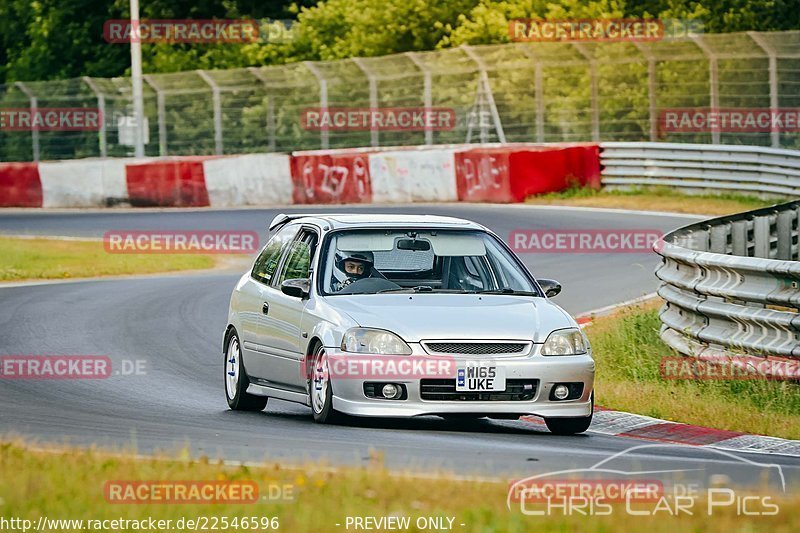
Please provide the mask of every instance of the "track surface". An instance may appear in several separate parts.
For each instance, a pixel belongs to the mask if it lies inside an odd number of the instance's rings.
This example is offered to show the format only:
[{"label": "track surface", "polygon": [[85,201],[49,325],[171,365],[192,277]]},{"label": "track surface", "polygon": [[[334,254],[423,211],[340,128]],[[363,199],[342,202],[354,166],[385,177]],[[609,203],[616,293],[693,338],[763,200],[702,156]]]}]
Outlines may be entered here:
[{"label": "track surface", "polygon": [[[470,425],[452,424],[434,417],[409,420],[353,419],[348,426],[315,426],[306,407],[273,400],[262,414],[228,412],[223,395],[221,342],[231,290],[240,272],[222,272],[0,288],[0,354],[86,354],[110,356],[117,371],[125,360],[144,360],[146,375],[116,375],[101,381],[0,381],[0,434],[16,433],[39,441],[135,448],[142,453],[188,446],[193,453],[231,460],[276,459],[294,463],[321,458],[333,464],[365,464],[379,451],[388,467],[425,471],[440,469],[467,475],[520,477],[567,468],[582,468],[645,442],[590,433],[574,437],[556,437],[538,426],[521,421],[483,421]],[[0,213],[0,233],[76,236],[100,236],[107,230],[231,229],[259,231],[263,238],[267,224],[278,211],[421,213],[459,216],[479,221],[506,239],[512,229],[616,228],[668,230],[690,222],[686,217],[580,210],[462,204],[458,205],[199,211],[41,213]],[[556,301],[574,314],[650,293],[656,288],[654,254],[535,254],[522,257],[536,276],[560,279],[565,288]],[[670,446],[634,450],[614,462],[622,470],[691,469],[701,482],[718,472],[742,482],[758,479],[759,468],[736,458],[781,465],[789,484],[800,479],[800,459],[748,454],[727,455],[701,448]]]}]

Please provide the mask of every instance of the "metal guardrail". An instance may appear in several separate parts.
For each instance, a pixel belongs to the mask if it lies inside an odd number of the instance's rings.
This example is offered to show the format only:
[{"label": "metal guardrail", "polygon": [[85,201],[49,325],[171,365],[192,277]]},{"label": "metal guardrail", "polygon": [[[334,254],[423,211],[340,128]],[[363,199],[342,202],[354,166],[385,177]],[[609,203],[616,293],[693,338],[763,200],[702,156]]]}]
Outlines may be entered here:
[{"label": "metal guardrail", "polygon": [[800,357],[800,200],[771,207],[696,223],[671,232],[655,248],[663,259],[655,274],[663,282],[657,293],[667,302],[660,311],[662,340],[682,354],[700,358],[739,355],[775,357]]},{"label": "metal guardrail", "polygon": [[707,190],[751,194],[790,196],[800,196],[800,151],[751,146],[634,142],[601,142],[602,185],[611,187],[666,186],[698,191]]}]

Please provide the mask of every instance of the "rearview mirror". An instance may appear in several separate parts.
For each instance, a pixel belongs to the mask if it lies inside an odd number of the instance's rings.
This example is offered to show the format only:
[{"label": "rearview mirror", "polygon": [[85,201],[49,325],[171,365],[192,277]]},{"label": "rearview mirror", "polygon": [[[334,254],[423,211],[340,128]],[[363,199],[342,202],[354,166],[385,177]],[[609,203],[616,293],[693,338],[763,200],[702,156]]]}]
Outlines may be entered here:
[{"label": "rearview mirror", "polygon": [[425,240],[407,239],[399,239],[397,242],[397,249],[400,250],[423,251],[427,251],[431,249],[431,243]]},{"label": "rearview mirror", "polygon": [[537,281],[547,297],[550,298],[554,297],[560,293],[562,289],[561,285],[558,281],[550,279],[538,279]]},{"label": "rearview mirror", "polygon": [[289,279],[284,281],[281,285],[281,290],[283,293],[293,297],[304,298],[308,296],[310,292],[310,279],[306,278],[304,279]]}]

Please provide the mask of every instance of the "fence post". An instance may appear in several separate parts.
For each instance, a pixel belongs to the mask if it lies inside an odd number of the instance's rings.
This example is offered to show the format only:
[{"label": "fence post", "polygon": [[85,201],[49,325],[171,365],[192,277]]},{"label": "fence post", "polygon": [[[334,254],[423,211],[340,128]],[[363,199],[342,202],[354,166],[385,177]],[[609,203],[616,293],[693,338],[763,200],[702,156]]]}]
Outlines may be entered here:
[{"label": "fence post", "polygon": [[592,142],[600,142],[599,109],[599,104],[597,72],[596,60],[588,53],[581,43],[573,42],[572,44],[578,51],[588,62],[589,66],[590,83],[591,97],[590,106],[592,126]]},{"label": "fence post", "polygon": [[479,69],[480,75],[480,82],[487,98],[499,143],[506,143],[506,139],[500,118],[493,95],[487,72],[487,68],[483,59],[479,57],[469,45],[461,45],[466,54],[475,62]]},{"label": "fence post", "polygon": [[[407,56],[423,74],[423,104],[426,111],[432,109],[432,91],[431,82],[432,82],[430,69],[419,58],[415,52],[406,52]],[[425,130],[425,145],[433,145],[433,131],[428,121],[426,121]]]},{"label": "fence post", "polygon": [[649,138],[651,142],[656,142],[658,138],[657,94],[657,66],[656,59],[650,50],[645,46],[640,43],[634,41],[633,43],[646,59],[648,63],[648,87],[649,121]]},{"label": "fence post", "polygon": [[103,159],[107,157],[107,138],[106,115],[106,102],[104,93],[102,92],[91,78],[87,76],[83,76],[82,79],[93,92],[97,100],[97,103],[101,118],[99,136],[99,145],[100,155]]},{"label": "fence post", "polygon": [[[377,81],[373,73],[370,71],[361,58],[354,57],[352,60],[365,75],[367,78],[369,86],[369,91],[370,111],[377,109],[378,107]],[[371,136],[371,146],[376,147],[380,146],[379,141],[379,131],[372,120],[370,122],[371,126],[370,130]]]},{"label": "fence post", "polygon": [[215,151],[216,155],[221,155],[224,153],[223,144],[222,118],[221,101],[221,94],[219,86],[216,83],[207,73],[202,70],[196,70],[197,74],[209,85],[212,90],[214,120],[215,142]]},{"label": "fence post", "polygon": [[536,133],[536,141],[542,144],[545,140],[544,128],[545,120],[545,111],[543,85],[543,67],[538,58],[528,46],[521,49],[522,53],[534,61],[534,82],[536,106],[536,121],[535,125]]},{"label": "fence post", "polygon": [[[31,117],[35,116],[38,110],[38,99],[30,89],[22,82],[19,81],[14,84],[29,98],[31,111]],[[34,162],[40,162],[40,141],[38,124],[34,123],[32,126],[32,154]]]},{"label": "fence post", "polygon": [[248,70],[252,75],[262,83],[265,93],[267,93],[267,123],[266,125],[268,141],[268,147],[271,152],[276,151],[276,135],[275,128],[274,105],[274,100],[272,96],[268,94],[267,87],[268,80],[262,71],[255,67],[249,67]]},{"label": "fence post", "polygon": [[[771,113],[776,113],[779,106],[778,79],[777,68],[777,55],[775,49],[757,32],[750,31],[746,34],[768,55],[769,65],[770,105]],[[771,120],[771,146],[775,148],[780,148],[780,131],[774,120]]]},{"label": "fence post", "polygon": [[[320,90],[320,109],[321,113],[327,113],[328,107],[328,86],[327,81],[322,73],[316,65],[309,61],[304,61],[303,64],[315,77],[318,81]],[[329,149],[329,132],[327,126],[322,126],[320,133],[320,141],[322,149]]]},{"label": "fence post", "polygon": [[[701,36],[693,33],[690,37],[703,52],[709,60],[710,106],[713,113],[719,110],[719,97],[718,62],[717,57],[710,48],[703,40]],[[720,144],[721,141],[719,128],[712,128],[712,144]]]},{"label": "fence post", "polygon": [[151,75],[144,75],[143,78],[148,85],[156,92],[157,106],[157,114],[159,137],[159,155],[163,157],[168,155],[166,122],[165,99],[165,92],[160,88]]}]

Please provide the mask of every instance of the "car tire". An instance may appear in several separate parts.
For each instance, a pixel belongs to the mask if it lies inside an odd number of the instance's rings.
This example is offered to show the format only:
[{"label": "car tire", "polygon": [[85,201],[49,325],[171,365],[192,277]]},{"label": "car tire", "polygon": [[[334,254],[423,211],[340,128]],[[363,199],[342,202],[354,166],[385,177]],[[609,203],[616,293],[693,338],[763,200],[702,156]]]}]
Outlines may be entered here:
[{"label": "car tire", "polygon": [[330,424],[339,421],[341,417],[340,413],[334,410],[332,399],[333,395],[327,358],[324,347],[320,345],[316,347],[312,356],[311,361],[308,383],[309,396],[310,404],[314,421],[321,424]]},{"label": "car tire", "polygon": [[546,425],[553,434],[560,435],[573,435],[585,432],[590,426],[593,418],[594,402],[594,393],[591,400],[592,412],[589,416],[584,417],[564,418],[544,418]]},{"label": "car tire", "polygon": [[241,357],[241,349],[239,339],[235,330],[231,330],[227,339],[224,357],[224,375],[226,400],[230,409],[240,411],[262,411],[266,406],[268,401],[267,397],[248,394],[246,391],[250,383]]}]

